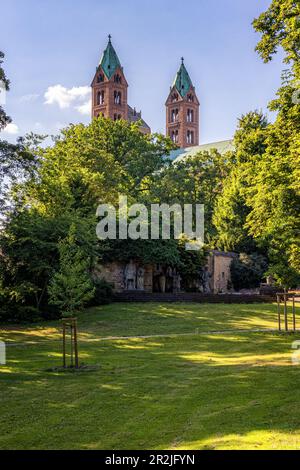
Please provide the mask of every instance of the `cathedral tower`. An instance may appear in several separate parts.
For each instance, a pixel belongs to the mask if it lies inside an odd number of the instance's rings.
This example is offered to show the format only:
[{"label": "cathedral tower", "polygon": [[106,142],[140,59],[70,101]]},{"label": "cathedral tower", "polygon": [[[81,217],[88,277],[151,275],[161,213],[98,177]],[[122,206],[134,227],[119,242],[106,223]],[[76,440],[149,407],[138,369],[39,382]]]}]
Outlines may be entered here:
[{"label": "cathedral tower", "polygon": [[109,40],[106,48],[102,56],[92,83],[92,119],[99,116],[100,114],[107,118],[114,120],[123,119],[131,122],[135,122],[139,121],[141,124],[140,129],[144,134],[151,133],[151,129],[142,118],[142,114],[135,109],[128,105],[127,98],[127,93],[128,85],[123,70],[116,52],[112,44],[110,34]]},{"label": "cathedral tower", "polygon": [[181,148],[199,145],[199,108],[200,104],[196,95],[194,87],[184,64],[184,58],[177,73],[166,102],[166,134]]},{"label": "cathedral tower", "polygon": [[128,85],[121,66],[119,59],[111,42],[111,37],[110,34],[108,44],[103,54],[98,67],[97,67],[95,76],[92,83],[92,118],[99,116],[101,114],[114,120],[121,119],[128,119],[127,91]]}]

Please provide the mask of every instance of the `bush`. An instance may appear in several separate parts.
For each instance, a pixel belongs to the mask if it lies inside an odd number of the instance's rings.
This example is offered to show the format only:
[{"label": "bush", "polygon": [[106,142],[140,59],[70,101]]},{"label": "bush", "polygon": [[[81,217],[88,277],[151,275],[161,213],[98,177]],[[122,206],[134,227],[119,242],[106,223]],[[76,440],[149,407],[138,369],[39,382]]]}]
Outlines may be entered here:
[{"label": "bush", "polygon": [[34,307],[15,302],[11,300],[6,296],[0,293],[0,323],[9,323],[7,322],[14,323],[32,323],[41,320],[40,312]]},{"label": "bush", "polygon": [[268,270],[267,275],[271,275],[275,281],[276,285],[289,289],[293,289],[297,288],[300,284],[300,273],[298,272],[290,266],[287,260],[282,259],[276,263],[271,265]]},{"label": "bush", "polygon": [[102,278],[96,278],[98,279],[94,279],[94,283],[95,291],[94,296],[90,304],[94,306],[107,304],[112,301],[113,293],[113,286],[104,279]]},{"label": "bush", "polygon": [[233,286],[235,290],[239,290],[245,288],[258,288],[265,275],[268,265],[267,261],[265,257],[256,253],[250,255],[243,253],[241,253],[238,258],[234,259],[231,265],[231,278]]}]

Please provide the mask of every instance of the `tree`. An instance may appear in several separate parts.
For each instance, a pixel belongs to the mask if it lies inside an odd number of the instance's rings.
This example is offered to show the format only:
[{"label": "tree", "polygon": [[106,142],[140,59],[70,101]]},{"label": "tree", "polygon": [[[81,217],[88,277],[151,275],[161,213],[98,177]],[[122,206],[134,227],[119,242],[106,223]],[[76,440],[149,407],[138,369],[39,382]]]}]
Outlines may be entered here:
[{"label": "tree", "polygon": [[253,239],[249,234],[245,224],[250,209],[246,204],[244,192],[244,184],[242,176],[238,168],[234,168],[224,183],[224,187],[223,191],[216,200],[213,217],[213,222],[217,231],[216,240],[216,244],[219,249],[227,251],[238,251],[250,252],[255,250],[255,243]]},{"label": "tree", "polygon": [[[4,53],[0,50],[0,87],[4,87],[4,91],[9,91],[10,82],[6,76],[5,72],[2,66],[4,57],[5,57]],[[11,118],[7,116],[0,102],[0,132],[11,122]]]},{"label": "tree", "polygon": [[[0,223],[2,222],[8,209],[11,209],[12,200],[10,197],[10,190],[13,184],[17,181],[21,181],[29,177],[35,169],[37,164],[37,160],[36,149],[44,137],[31,134],[23,138],[19,138],[16,145],[9,143],[0,139]],[[4,55],[0,50],[0,93],[3,86],[5,91],[9,91],[10,83],[2,66]],[[7,116],[0,102],[0,132],[11,122],[11,118]]]},{"label": "tree", "polygon": [[[67,238],[72,223],[76,225],[76,240],[85,255],[85,259],[90,260],[91,266],[96,258],[96,249],[95,218],[83,218],[75,212],[54,217],[38,213],[35,209],[23,209],[14,212],[6,223],[5,228],[0,234],[1,255],[0,260],[0,280],[2,287],[2,291],[5,295],[8,309],[15,319],[25,319],[26,315],[23,308],[32,306],[32,312],[43,318],[57,317],[57,310],[49,305],[48,285],[50,280],[59,267],[59,240]],[[31,313],[26,309],[28,316],[27,320],[31,320]]]},{"label": "tree", "polygon": [[9,211],[12,211],[16,204],[20,204],[21,194],[19,191],[18,197],[14,198],[12,189],[16,190],[17,185],[33,177],[37,169],[38,165],[37,145],[39,145],[45,137],[32,134],[18,139],[17,144],[12,144],[6,141],[0,140],[0,221],[5,219],[8,215]]},{"label": "tree", "polygon": [[58,246],[60,258],[59,263],[59,269],[55,273],[51,280],[49,287],[50,302],[58,307],[64,316],[73,316],[76,312],[80,310],[93,298],[95,290],[88,270],[90,262],[83,250],[76,242],[76,227],[72,225],[69,232],[68,237],[60,241]]},{"label": "tree", "polygon": [[256,31],[262,34],[262,38],[257,45],[256,49],[265,62],[272,60],[273,55],[277,53],[279,47],[283,48],[285,55],[285,63],[293,63],[293,68],[296,75],[300,72],[299,68],[300,48],[300,5],[298,0],[272,0],[271,4],[267,11],[261,14],[258,18],[253,21],[253,25]]},{"label": "tree", "polygon": [[[40,147],[36,136],[32,136],[29,155],[33,155],[33,163],[28,163],[27,177],[12,179],[13,208],[8,215],[0,239],[2,254],[0,258],[0,277],[6,298],[11,307],[10,312],[18,312],[17,317],[23,306],[30,306],[46,319],[57,313],[49,303],[48,289],[50,280],[59,267],[59,240],[67,238],[72,222],[76,227],[76,241],[90,263],[90,270],[96,261],[98,245],[96,235],[96,207],[103,202],[117,203],[119,193],[128,195],[129,201],[134,201],[142,194],[146,196],[157,172],[165,163],[165,155],[172,146],[170,140],[160,136],[143,136],[136,125],[132,125],[124,121],[114,122],[108,119],[100,118],[87,126],[80,125],[68,127],[56,140],[53,146],[45,149]],[[27,150],[28,140],[23,139],[23,146]],[[16,159],[20,157],[16,149]]]},{"label": "tree", "polygon": [[[300,105],[292,102],[293,87],[287,77],[278,93],[278,98],[270,104],[270,108],[278,112],[276,120],[273,124],[268,125],[259,115],[251,114],[243,118],[235,137],[235,163],[229,176],[224,184],[224,190],[218,198],[213,219],[218,232],[218,244],[219,248],[250,252],[257,251],[268,254],[273,277],[283,280],[284,265],[288,273],[286,278],[290,280],[293,271],[297,279],[297,274],[300,270],[299,260],[300,254],[299,223],[300,203],[299,180],[300,154],[299,138],[300,128]],[[278,276],[275,275],[278,267]]]},{"label": "tree", "polygon": [[40,211],[55,215],[72,210],[80,210],[82,214],[94,214],[98,205],[102,202],[116,204],[120,193],[128,195],[129,199],[134,202],[149,191],[157,173],[165,163],[165,155],[169,153],[172,146],[170,139],[157,135],[142,135],[137,124],[131,124],[122,120],[114,121],[106,118],[100,117],[87,126],[82,124],[73,125],[62,131],[54,146],[44,149],[40,149],[40,157],[41,165],[38,173],[22,190],[24,197],[24,202]]},{"label": "tree", "polygon": [[238,257],[233,259],[230,269],[231,271],[231,278],[233,286],[237,291],[244,288],[256,288],[260,286],[260,284],[265,276],[267,271],[268,265],[266,258],[256,253],[249,254],[241,253]]},{"label": "tree", "polygon": [[269,271],[278,281],[289,287],[299,282],[300,264],[300,186],[299,182],[300,170],[300,111],[299,94],[300,62],[300,30],[299,26],[300,12],[300,5],[298,1],[286,0],[273,0],[268,10],[253,22],[257,31],[262,33],[262,38],[256,48],[266,63],[270,61],[280,46],[284,49],[285,62],[292,64],[292,70],[284,72],[282,86],[277,94],[277,98],[270,103],[269,108],[278,113],[274,124],[269,124],[258,116],[250,115],[243,120],[243,129],[238,129],[235,137],[236,151],[236,164],[225,184],[223,193],[218,200],[214,221],[219,235],[219,242],[235,249],[240,246],[238,241],[250,239],[262,250],[267,252],[270,264]]},{"label": "tree", "polygon": [[246,225],[247,219],[251,210],[251,206],[247,202],[247,189],[254,184],[257,165],[261,159],[266,149],[266,143],[268,128],[268,124],[264,115],[258,111],[254,111],[242,116],[238,122],[238,127],[234,137],[234,150],[231,155],[231,160],[230,171],[223,183],[223,190],[216,198],[212,220],[217,231],[216,242],[218,248],[228,250],[249,252],[257,250],[257,246]]},{"label": "tree", "polygon": [[280,266],[281,279],[284,264],[290,273],[291,271],[300,272],[300,265],[299,261],[300,255],[300,194],[299,179],[300,157],[300,104],[293,102],[292,97],[294,91],[289,74],[284,77],[283,85],[278,93],[278,98],[270,104],[270,108],[278,112],[276,120],[269,128],[266,142],[267,148],[261,159],[255,166],[253,182],[248,188],[246,196],[247,204],[252,208],[246,221],[249,232],[254,238],[268,244],[271,263],[275,266]]},{"label": "tree", "polygon": [[238,120],[238,127],[234,136],[234,145],[235,151],[232,157],[232,163],[244,163],[251,162],[255,159],[260,158],[264,153],[267,147],[266,142],[268,127],[268,121],[265,115],[261,111],[255,110],[241,116]]},{"label": "tree", "polygon": [[222,191],[224,181],[229,172],[230,167],[229,162],[228,155],[221,155],[217,150],[213,149],[209,151],[200,152],[195,155],[171,165],[167,165],[156,175],[156,179],[150,191],[151,201],[159,202],[162,201],[169,204],[179,203],[183,206],[185,204],[204,204],[205,208],[205,238],[207,243],[211,243],[216,231],[212,223],[212,217],[216,198]]}]

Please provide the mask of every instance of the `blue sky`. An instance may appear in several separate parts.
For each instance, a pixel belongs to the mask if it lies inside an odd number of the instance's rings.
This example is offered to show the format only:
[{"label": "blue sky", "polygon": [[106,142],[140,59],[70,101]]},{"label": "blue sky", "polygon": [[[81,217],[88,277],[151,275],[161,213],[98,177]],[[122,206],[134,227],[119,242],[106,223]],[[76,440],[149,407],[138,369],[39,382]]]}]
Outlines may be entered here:
[{"label": "blue sky", "polygon": [[280,54],[269,64],[265,65],[254,50],[259,37],[253,30],[250,22],[269,6],[270,0],[190,0],[186,2],[179,0],[48,0],[0,0],[1,30],[1,48],[6,54],[5,69],[11,81],[11,90],[7,97],[6,111],[13,117],[14,126],[1,135],[9,140],[30,131],[55,134],[68,123],[89,122],[90,116],[85,114],[89,97],[88,89],[109,34],[123,66],[129,86],[129,104],[141,110],[144,118],[155,132],[165,132],[165,103],[171,83],[180,64],[180,57],[184,56],[186,65],[201,103],[200,142],[205,143],[231,138],[236,127],[237,118],[242,114],[254,109],[266,110],[268,102],[272,99],[280,85],[280,75],[283,67]]}]

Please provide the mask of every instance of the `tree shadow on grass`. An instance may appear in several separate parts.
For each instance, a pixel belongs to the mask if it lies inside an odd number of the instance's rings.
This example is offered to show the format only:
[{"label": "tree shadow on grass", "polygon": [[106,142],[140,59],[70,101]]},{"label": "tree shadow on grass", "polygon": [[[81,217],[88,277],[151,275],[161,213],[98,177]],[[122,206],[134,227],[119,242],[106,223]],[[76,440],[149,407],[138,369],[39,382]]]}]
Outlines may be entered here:
[{"label": "tree shadow on grass", "polygon": [[[225,304],[167,303],[163,304],[155,303],[125,304],[114,304],[88,309],[80,314],[78,318],[79,336],[80,340],[95,339],[112,336],[127,336],[192,333],[198,328],[200,332],[215,331],[225,331],[238,329],[277,328],[277,308],[275,304],[254,304],[244,305]],[[8,342],[40,342],[61,339],[61,326],[59,322],[51,322],[37,325],[0,327],[0,338]],[[296,311],[300,313],[300,306]]]},{"label": "tree shadow on grass", "polygon": [[[119,340],[93,344],[80,344],[80,353],[88,364],[101,364],[101,369],[92,374],[78,376],[46,373],[42,370],[50,363],[45,354],[53,352],[54,343],[47,350],[39,351],[27,349],[25,355],[20,357],[16,349],[14,360],[20,361],[18,370],[10,372],[1,383],[7,387],[2,408],[2,422],[8,422],[13,414],[14,428],[8,425],[8,433],[0,438],[0,448],[97,449],[147,449],[240,447],[271,448],[276,438],[282,441],[281,446],[297,445],[299,439],[300,413],[298,405],[300,397],[300,378],[299,369],[291,365],[290,359],[292,338],[268,334],[257,334],[233,335],[209,335],[173,338]],[[41,359],[40,363],[30,362],[30,356]]]}]

